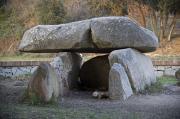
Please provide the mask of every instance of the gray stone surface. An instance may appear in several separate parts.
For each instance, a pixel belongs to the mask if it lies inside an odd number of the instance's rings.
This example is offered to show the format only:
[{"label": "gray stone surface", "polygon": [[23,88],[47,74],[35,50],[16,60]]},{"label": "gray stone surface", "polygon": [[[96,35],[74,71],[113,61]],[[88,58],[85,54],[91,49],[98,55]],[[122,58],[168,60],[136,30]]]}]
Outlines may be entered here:
[{"label": "gray stone surface", "polygon": [[35,72],[34,72],[32,77],[29,82],[27,91],[28,95],[28,97],[33,99],[33,94],[41,99],[41,101],[45,102],[49,102],[50,101],[53,99],[54,99],[58,98],[59,94],[59,85],[57,77],[55,73],[54,67],[53,69],[50,64],[46,63],[41,63],[40,65]]},{"label": "gray stone surface", "polygon": [[175,74],[175,76],[178,80],[179,79],[180,82],[180,69],[178,69]]},{"label": "gray stone surface", "polygon": [[154,66],[154,69],[157,77],[166,76],[175,76],[175,72],[180,68],[180,66]]},{"label": "gray stone surface", "polygon": [[78,52],[91,52],[104,53],[108,53],[116,49],[129,48],[134,48],[143,52],[150,52],[155,50],[158,46],[158,40],[154,33],[146,29],[139,26],[127,17],[102,17],[81,21],[58,25],[39,25],[34,27],[30,29],[25,32],[19,47],[19,51],[30,52],[47,52],[45,53],[54,52],[71,52],[69,51]]},{"label": "gray stone surface", "polygon": [[109,75],[109,97],[112,99],[117,99],[124,100],[131,96],[133,93],[128,77],[122,65],[120,64],[114,63],[112,67],[111,68]]},{"label": "gray stone surface", "polygon": [[18,78],[16,79],[26,78],[32,75],[32,74],[35,70],[37,67],[38,66],[33,66],[19,67],[15,66],[17,67],[1,67],[0,65],[0,78],[2,75],[2,77],[15,79]]},{"label": "gray stone surface", "polygon": [[109,58],[110,65],[113,66],[114,63],[118,63],[122,65],[124,68],[127,74],[132,87],[133,91],[137,92],[142,90],[144,89],[146,85],[152,85],[150,84],[156,82],[156,76],[153,67],[152,62],[150,58],[141,53],[136,50],[130,48],[126,48],[128,49],[116,50],[110,53]]},{"label": "gray stone surface", "polygon": [[164,72],[162,71],[155,71],[156,75],[156,77],[159,77],[164,76]]},{"label": "gray stone surface", "polygon": [[50,62],[52,63],[50,63],[52,67],[54,67],[58,78],[59,84],[62,85],[62,89],[59,90],[63,93],[61,94],[65,95],[69,93],[67,92],[71,89],[77,88],[78,86],[78,80],[81,64],[82,66],[82,58],[79,54],[75,53],[60,53]]},{"label": "gray stone surface", "polygon": [[81,87],[85,88],[86,89],[90,89],[107,90],[108,88],[108,79],[109,75],[110,67],[108,59],[108,55],[104,55],[102,56],[98,56],[91,59],[85,62],[82,66],[80,71],[80,75]]},{"label": "gray stone surface", "polygon": [[150,52],[155,50],[158,46],[158,40],[156,36],[153,32],[139,26],[127,17],[103,17],[99,18],[96,18],[92,20],[91,26],[92,38],[94,42],[98,47],[99,48],[111,48],[115,49],[122,48],[134,48],[141,51],[142,52]]},{"label": "gray stone surface", "polygon": [[77,51],[85,49],[89,49],[94,48],[94,47],[91,41],[90,30],[90,20],[83,20],[85,21],[81,21],[64,24],[56,25],[39,25],[34,27],[30,29],[25,32],[20,45],[19,47],[20,51],[37,52],[51,52],[70,51]]}]

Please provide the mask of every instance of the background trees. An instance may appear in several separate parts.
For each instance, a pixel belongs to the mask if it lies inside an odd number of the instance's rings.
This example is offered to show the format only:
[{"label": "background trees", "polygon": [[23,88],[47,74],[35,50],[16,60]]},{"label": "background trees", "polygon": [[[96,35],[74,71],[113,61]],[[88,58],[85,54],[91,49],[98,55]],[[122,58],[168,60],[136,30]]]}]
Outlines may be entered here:
[{"label": "background trees", "polygon": [[[140,17],[138,15],[138,21],[140,19],[142,27],[143,26],[154,31],[159,38],[162,46],[165,44],[169,44],[176,22],[177,13],[179,13],[180,5],[180,0],[0,0],[0,47],[3,46],[4,40],[14,40],[18,41],[22,36],[24,31],[29,28],[39,24],[57,24],[82,20],[94,17],[105,16],[119,16],[128,15],[129,10],[132,9],[131,14],[138,14],[133,12],[136,9],[140,15]],[[136,7],[132,6],[131,8],[130,3],[134,3]],[[10,45],[8,49],[11,49],[11,42]],[[1,48],[4,49],[4,47]]]},{"label": "background trees", "polygon": [[65,13],[64,6],[62,2],[62,0],[39,0],[37,4],[37,14],[38,20],[40,24],[59,24],[64,22],[65,18]]},{"label": "background trees", "polygon": [[96,16],[122,16],[127,15],[127,1],[125,0],[88,0],[88,3],[90,7],[91,13],[91,14],[93,17]]},{"label": "background trees", "polygon": [[6,4],[7,0],[0,0],[0,7],[4,6]]},{"label": "background trees", "polygon": [[[147,17],[145,18],[145,16],[142,11],[142,15],[144,18],[142,18],[146,20],[143,21],[146,22],[150,21],[151,27],[151,28],[159,38],[162,47],[166,43],[171,40],[171,36],[175,26],[176,22],[176,17],[177,15],[180,11],[180,0],[136,0],[136,2],[140,5],[147,5],[149,8],[149,17]],[[144,23],[145,25],[148,23]]]}]

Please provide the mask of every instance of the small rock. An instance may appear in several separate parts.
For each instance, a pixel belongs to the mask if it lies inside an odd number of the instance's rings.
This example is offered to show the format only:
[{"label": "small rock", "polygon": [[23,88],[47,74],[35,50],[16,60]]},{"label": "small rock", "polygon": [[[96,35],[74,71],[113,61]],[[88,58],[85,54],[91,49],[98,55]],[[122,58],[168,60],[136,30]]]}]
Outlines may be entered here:
[{"label": "small rock", "polygon": [[109,97],[109,93],[106,91],[94,91],[92,95],[94,98],[102,99],[103,98],[108,98]]}]

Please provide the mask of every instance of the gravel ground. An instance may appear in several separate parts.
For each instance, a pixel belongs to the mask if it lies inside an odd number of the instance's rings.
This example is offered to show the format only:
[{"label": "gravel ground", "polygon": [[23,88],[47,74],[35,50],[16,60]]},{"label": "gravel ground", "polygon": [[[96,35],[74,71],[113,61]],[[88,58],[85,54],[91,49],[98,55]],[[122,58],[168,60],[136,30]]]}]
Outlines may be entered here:
[{"label": "gravel ground", "polygon": [[[124,101],[111,100],[107,99],[96,99],[91,96],[92,92],[79,91],[75,91],[71,92],[69,96],[60,99],[58,107],[62,109],[82,110],[87,110],[91,112],[95,113],[95,115],[106,114],[108,119],[110,118],[115,119],[120,117],[121,114],[121,118],[125,119],[130,118],[135,119],[133,118],[148,119],[180,119],[180,87],[175,86],[167,85],[164,90],[163,93],[159,93],[148,95],[137,95],[131,96],[128,100]],[[19,101],[22,98],[20,98],[23,94],[27,86],[28,82],[27,80],[1,80],[0,83],[0,105],[2,106],[12,104],[17,105]],[[4,113],[2,108],[1,110],[0,108],[0,118],[3,113]],[[7,111],[6,114],[8,113]]]}]

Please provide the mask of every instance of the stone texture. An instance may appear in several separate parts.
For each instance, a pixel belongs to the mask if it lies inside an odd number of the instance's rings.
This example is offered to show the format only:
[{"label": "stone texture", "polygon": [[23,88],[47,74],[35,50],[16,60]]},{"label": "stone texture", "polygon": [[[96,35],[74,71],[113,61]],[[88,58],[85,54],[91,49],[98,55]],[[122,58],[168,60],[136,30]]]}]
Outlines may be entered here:
[{"label": "stone texture", "polygon": [[156,36],[153,32],[139,26],[127,17],[104,17],[100,18],[96,18],[92,20],[91,26],[92,38],[94,42],[98,47],[99,48],[114,48],[112,49],[121,48],[134,48],[141,51],[142,52],[150,52],[155,50],[158,46],[158,40]]},{"label": "stone texture", "polygon": [[92,42],[90,42],[91,38],[90,33],[90,21],[88,20],[83,20],[85,21],[81,21],[64,24],[58,25],[39,25],[34,27],[30,29],[25,32],[20,45],[19,47],[20,51],[22,51],[27,52],[25,51],[32,52],[48,52],[73,51],[77,51],[85,49],[91,49],[93,46]]},{"label": "stone texture", "polygon": [[131,84],[132,89],[136,92],[140,91],[144,89],[146,85],[152,85],[150,84],[156,82],[156,76],[153,67],[152,62],[150,58],[141,53],[136,50],[130,48],[126,48],[128,49],[116,50],[110,53],[109,58],[110,65],[113,66],[114,63],[118,63],[122,65],[124,68],[128,76],[129,80]]},{"label": "stone texture", "polygon": [[38,98],[39,97],[40,100],[44,102],[48,102],[55,98],[58,98],[59,94],[59,86],[57,77],[55,73],[55,71],[51,66],[50,64],[46,63],[41,63],[40,65],[35,72],[34,72],[32,77],[28,85],[28,90],[27,90],[29,98],[34,98],[30,96],[34,96],[31,94],[35,94]]},{"label": "stone texture", "polygon": [[58,25],[39,25],[32,28],[26,31],[23,37],[19,47],[19,51],[30,52],[47,52],[45,53],[54,52],[87,52],[108,53],[116,49],[129,48],[134,48],[143,52],[150,52],[155,50],[158,46],[158,40],[154,33],[146,29],[139,26],[127,17],[102,17],[81,21]]},{"label": "stone texture", "polygon": [[102,56],[98,56],[91,59],[87,61],[83,64],[81,69],[80,71],[80,75],[81,87],[85,88],[86,89],[90,89],[107,90],[108,88],[108,79],[109,75],[110,67],[108,59],[108,55],[104,55]]},{"label": "stone texture", "polygon": [[112,67],[111,68],[109,75],[109,97],[112,99],[117,99],[124,100],[131,96],[133,93],[128,77],[122,65],[120,64],[114,63]]},{"label": "stone texture", "polygon": [[160,77],[164,76],[164,72],[162,71],[155,71],[156,75],[156,77]]},{"label": "stone texture", "polygon": [[175,77],[180,80],[180,69],[178,69],[175,74]]},{"label": "stone texture", "polygon": [[60,89],[60,90],[63,95],[67,95],[70,89],[73,89],[78,87],[78,80],[81,64],[82,66],[82,58],[79,54],[75,53],[60,53],[50,62],[51,66],[55,68],[56,74],[58,78],[59,84],[62,85],[62,89]]}]

